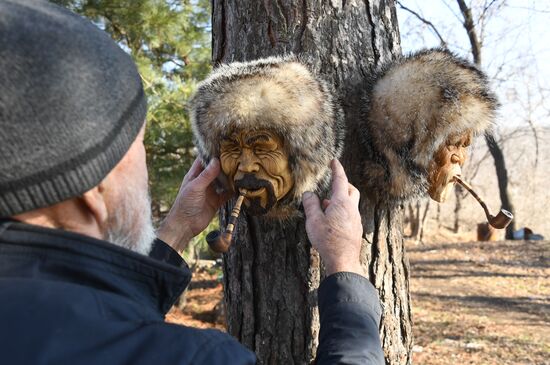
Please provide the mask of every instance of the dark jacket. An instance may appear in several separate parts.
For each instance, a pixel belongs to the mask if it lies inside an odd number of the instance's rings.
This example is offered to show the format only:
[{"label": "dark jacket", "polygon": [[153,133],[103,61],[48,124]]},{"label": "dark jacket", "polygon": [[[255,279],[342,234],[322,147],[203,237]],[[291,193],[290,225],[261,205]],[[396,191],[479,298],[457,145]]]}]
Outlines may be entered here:
[{"label": "dark jacket", "polygon": [[[202,330],[164,323],[164,315],[189,283],[191,275],[187,266],[175,252],[160,241],[156,242],[150,258],[105,242],[77,234],[8,221],[0,222],[0,348],[2,355],[1,363],[13,364],[254,364],[255,355],[242,346],[232,337],[217,330]],[[378,333],[380,310],[375,290],[366,279],[352,273],[338,273],[324,280],[319,289],[321,326],[317,364],[354,363],[384,363]]]}]

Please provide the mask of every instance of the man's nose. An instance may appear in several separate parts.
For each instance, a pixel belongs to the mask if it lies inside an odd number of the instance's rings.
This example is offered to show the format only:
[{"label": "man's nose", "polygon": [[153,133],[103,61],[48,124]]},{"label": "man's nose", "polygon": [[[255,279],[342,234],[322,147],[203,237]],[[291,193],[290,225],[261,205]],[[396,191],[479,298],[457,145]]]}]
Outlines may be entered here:
[{"label": "man's nose", "polygon": [[239,159],[238,171],[245,173],[253,173],[259,171],[260,165],[259,167],[258,159],[253,153],[250,149],[244,148]]}]

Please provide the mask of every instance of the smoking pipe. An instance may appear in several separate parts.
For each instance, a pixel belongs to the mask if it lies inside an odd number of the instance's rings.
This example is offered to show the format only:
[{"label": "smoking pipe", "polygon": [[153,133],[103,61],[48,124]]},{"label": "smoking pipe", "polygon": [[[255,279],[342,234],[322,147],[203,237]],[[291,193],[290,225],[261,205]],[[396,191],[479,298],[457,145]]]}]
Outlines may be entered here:
[{"label": "smoking pipe", "polygon": [[499,213],[495,216],[491,215],[486,204],[473,189],[469,184],[464,181],[458,176],[454,176],[454,180],[465,188],[469,193],[473,195],[483,208],[487,218],[488,224],[497,229],[504,229],[510,224],[513,219],[513,214],[505,209],[501,209]]},{"label": "smoking pipe", "polygon": [[220,253],[224,253],[228,251],[231,244],[233,232],[237,219],[240,213],[241,207],[245,197],[247,190],[241,189],[239,194],[240,194],[231,213],[227,226],[223,233],[218,230],[213,231],[207,234],[206,240],[210,248],[214,251]]}]

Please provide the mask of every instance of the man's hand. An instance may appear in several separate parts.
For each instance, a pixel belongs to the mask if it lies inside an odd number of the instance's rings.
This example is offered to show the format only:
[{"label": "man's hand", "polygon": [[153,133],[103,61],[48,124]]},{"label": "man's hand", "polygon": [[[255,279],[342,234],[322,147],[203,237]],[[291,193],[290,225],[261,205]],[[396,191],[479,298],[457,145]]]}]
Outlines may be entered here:
[{"label": "man's hand", "polygon": [[218,210],[231,196],[230,192],[220,194],[216,193],[213,183],[220,172],[220,160],[213,158],[205,169],[203,167],[200,160],[196,159],[188,172],[185,176],[181,185],[176,199],[167,216],[161,225],[157,232],[158,237],[177,251],[182,251],[188,244],[190,240],[204,230],[212,219],[214,215]]},{"label": "man's hand", "polygon": [[330,200],[323,200],[322,208],[319,198],[313,193],[307,191],[303,196],[303,204],[306,216],[306,228],[307,234],[313,246],[319,253],[326,267],[327,275],[342,271],[353,272],[364,275],[360,262],[361,239],[363,231],[358,207],[360,195],[358,190],[352,185],[348,183],[347,177],[342,166],[338,160],[333,160],[331,165],[333,173],[332,182],[332,192]]}]

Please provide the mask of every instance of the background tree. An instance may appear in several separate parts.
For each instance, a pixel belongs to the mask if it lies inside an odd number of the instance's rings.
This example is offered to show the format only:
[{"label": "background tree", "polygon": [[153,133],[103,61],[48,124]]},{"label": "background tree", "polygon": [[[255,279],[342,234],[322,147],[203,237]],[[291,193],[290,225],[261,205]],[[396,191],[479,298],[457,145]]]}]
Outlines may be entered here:
[{"label": "background tree", "polygon": [[[494,160],[502,208],[507,210],[513,213],[514,211],[508,189],[508,185],[509,179],[503,152],[492,133],[485,133],[485,139],[490,152]],[[458,5],[463,18],[463,26],[467,33],[469,38],[472,56],[475,64],[481,68],[482,64],[482,47],[474,21],[471,10],[464,0],[457,0]],[[513,220],[506,229],[506,239],[513,239],[513,233],[515,229],[515,223]],[[481,16],[482,18],[486,12],[496,1],[486,2],[486,7]],[[479,22],[483,22],[484,19],[480,19]]]},{"label": "background tree", "polygon": [[[145,139],[153,214],[156,221],[161,220],[175,198],[182,180],[195,157],[192,133],[188,114],[187,101],[193,93],[198,81],[204,79],[211,69],[210,59],[211,47],[210,0],[50,0],[90,19],[99,27],[103,29],[125,50],[129,52],[138,66],[148,100],[147,126]],[[205,233],[195,238],[184,254],[187,258],[194,258],[197,253],[208,254],[206,243],[204,239]],[[215,228],[218,224],[216,219],[210,228]]]},{"label": "background tree", "polygon": [[[369,77],[380,63],[391,59],[400,53],[399,36],[393,1],[339,1],[289,0],[267,1],[245,0],[215,0],[213,4],[213,64],[243,61],[292,52],[309,56],[312,68],[333,85],[344,106],[348,131],[343,162],[352,183],[359,187],[361,159],[370,158],[358,152],[358,135],[361,119],[359,112],[362,106],[361,95],[367,87]],[[235,245],[224,257],[224,287],[229,332],[257,354],[260,364],[301,364],[310,362],[314,356],[318,326],[315,291],[320,281],[319,260],[308,242],[302,219],[285,222],[271,222],[264,219],[245,215],[239,220]],[[408,289],[408,263],[403,251],[402,226],[402,209],[397,205],[384,205],[372,196],[361,203],[365,231],[362,262],[379,293],[384,309],[380,333],[388,364],[405,364],[410,361],[411,337],[411,319]],[[225,224],[230,206],[220,216]]]},{"label": "background tree", "polygon": [[190,166],[194,158],[192,134],[187,111],[187,100],[193,92],[197,82],[203,79],[210,71],[210,0],[53,0],[52,1],[88,18],[105,31],[124,49],[131,54],[139,69],[148,99],[147,130],[145,141],[149,169],[150,185],[155,216],[159,218],[174,200],[183,176]]},{"label": "background tree", "polygon": [[430,197],[422,199],[419,199],[415,201],[408,202],[404,220],[405,228],[408,226],[409,231],[406,237],[413,240],[417,244],[422,243],[424,234],[424,226],[427,218],[430,205]]}]

